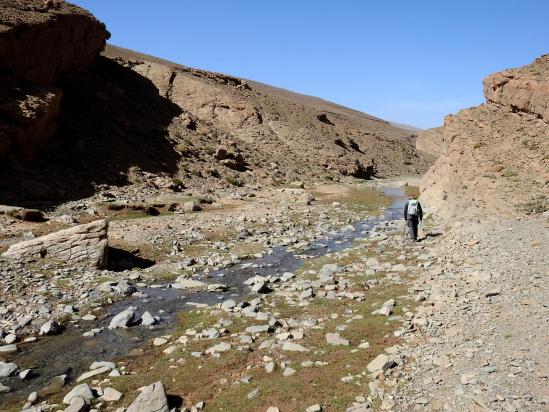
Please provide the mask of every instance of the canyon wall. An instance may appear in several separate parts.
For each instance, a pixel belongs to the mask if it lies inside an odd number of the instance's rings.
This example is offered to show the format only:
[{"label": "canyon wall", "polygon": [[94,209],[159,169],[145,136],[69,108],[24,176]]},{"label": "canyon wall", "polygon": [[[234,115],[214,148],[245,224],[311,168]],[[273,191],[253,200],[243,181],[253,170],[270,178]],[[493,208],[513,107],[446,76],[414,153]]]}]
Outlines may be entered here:
[{"label": "canyon wall", "polygon": [[490,75],[484,80],[484,90],[487,102],[479,106],[463,110],[457,114],[446,118],[440,141],[439,157],[424,177],[422,183],[422,198],[442,215],[448,218],[471,218],[508,217],[545,213],[547,208],[549,177],[549,122],[547,109],[549,100],[549,54],[537,58],[531,65]]},{"label": "canyon wall", "polygon": [[23,162],[31,160],[34,155],[57,131],[57,123],[63,91],[57,84],[61,76],[74,73],[84,73],[93,65],[102,50],[109,35],[104,26],[85,10],[64,2],[30,0],[0,0],[0,158],[10,155]]}]

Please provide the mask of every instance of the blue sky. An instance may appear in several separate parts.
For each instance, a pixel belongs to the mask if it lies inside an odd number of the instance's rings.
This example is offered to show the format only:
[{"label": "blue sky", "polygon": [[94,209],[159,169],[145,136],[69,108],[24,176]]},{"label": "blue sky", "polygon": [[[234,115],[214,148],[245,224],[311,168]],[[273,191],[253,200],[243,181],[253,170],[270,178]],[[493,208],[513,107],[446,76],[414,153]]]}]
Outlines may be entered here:
[{"label": "blue sky", "polygon": [[110,43],[160,57],[190,66],[239,76],[306,94],[318,96],[389,120],[425,128],[442,124],[445,115],[483,102],[481,81],[487,74],[507,68],[530,63],[536,57],[549,51],[549,0],[377,0],[206,0],[74,0],[73,2],[91,11],[106,24],[112,35]]}]

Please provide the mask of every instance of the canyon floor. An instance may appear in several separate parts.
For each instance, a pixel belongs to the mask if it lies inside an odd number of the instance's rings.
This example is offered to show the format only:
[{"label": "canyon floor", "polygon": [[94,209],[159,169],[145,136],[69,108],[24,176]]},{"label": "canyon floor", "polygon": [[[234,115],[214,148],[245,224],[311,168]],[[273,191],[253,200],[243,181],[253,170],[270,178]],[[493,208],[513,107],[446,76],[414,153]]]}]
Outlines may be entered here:
[{"label": "canyon floor", "polygon": [[[411,243],[403,233],[402,208],[405,192],[417,190],[418,178],[401,178],[357,184],[290,185],[257,190],[238,188],[217,199],[145,199],[146,205],[158,207],[159,215],[149,216],[143,207],[108,208],[109,204],[136,205],[126,193],[106,193],[58,207],[43,223],[24,222],[2,214],[4,244],[63,228],[70,217],[80,223],[101,218],[109,218],[110,265],[103,271],[55,264],[1,262],[2,327],[13,332],[4,337],[2,368],[12,364],[17,368],[2,380],[2,409],[58,410],[78,410],[80,398],[97,410],[114,410],[134,403],[131,410],[146,410],[144,402],[190,410],[311,411],[411,410],[538,411],[548,409],[547,296],[546,281],[547,223],[540,218],[482,224],[473,222],[443,226],[432,212],[426,215],[421,242]],[[198,210],[173,213],[162,207],[192,201]],[[134,321],[110,330],[115,316],[130,311]],[[63,330],[38,334],[44,323],[54,318]]]}]

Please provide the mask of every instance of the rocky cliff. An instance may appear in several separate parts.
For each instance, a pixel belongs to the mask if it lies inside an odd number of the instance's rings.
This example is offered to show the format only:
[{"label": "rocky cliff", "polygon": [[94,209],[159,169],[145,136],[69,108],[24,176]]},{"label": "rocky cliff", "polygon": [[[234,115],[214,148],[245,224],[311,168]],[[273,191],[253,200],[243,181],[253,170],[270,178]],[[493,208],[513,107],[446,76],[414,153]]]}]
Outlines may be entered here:
[{"label": "rocky cliff", "polygon": [[84,73],[94,64],[109,35],[104,26],[85,10],[64,2],[36,0],[0,0],[0,158],[10,155],[21,161],[30,161],[33,156],[57,131],[57,123],[63,91],[57,86],[60,76],[72,73]]},{"label": "rocky cliff", "polygon": [[490,75],[484,82],[484,91],[488,103],[464,110],[455,115],[446,117],[442,135],[439,157],[422,180],[422,198],[446,217],[471,217],[506,216],[542,213],[546,211],[549,192],[549,126],[547,112],[549,97],[549,55],[543,55],[530,65]]},{"label": "rocky cliff", "polygon": [[484,93],[488,102],[510,107],[515,111],[523,112],[532,114],[542,119],[546,122],[549,122],[549,55],[544,55],[539,58],[532,64],[516,69],[508,70],[490,75],[484,81]]}]

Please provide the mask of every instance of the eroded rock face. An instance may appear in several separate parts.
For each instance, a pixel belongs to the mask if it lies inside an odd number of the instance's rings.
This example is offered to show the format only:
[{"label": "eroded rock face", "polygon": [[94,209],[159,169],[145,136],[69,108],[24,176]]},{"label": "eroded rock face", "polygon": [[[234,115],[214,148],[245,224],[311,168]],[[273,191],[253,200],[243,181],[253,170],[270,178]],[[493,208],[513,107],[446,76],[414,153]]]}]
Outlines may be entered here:
[{"label": "eroded rock face", "polygon": [[57,130],[57,119],[59,112],[62,92],[59,88],[44,86],[24,86],[0,90],[0,119],[5,119],[0,124],[0,156],[10,153],[20,160],[29,161],[37,148],[41,147]]},{"label": "eroded rock face", "polygon": [[532,64],[520,68],[507,70],[488,76],[484,81],[484,93],[488,101],[510,107],[517,111],[521,111],[537,115],[545,121],[549,123],[549,54],[540,57]]},{"label": "eroded rock face", "polygon": [[89,12],[68,3],[38,0],[0,0],[0,81],[26,81],[36,84],[51,84],[60,73],[84,72],[94,63],[98,54],[102,51],[109,36],[104,25],[94,18]]},{"label": "eroded rock face", "polygon": [[2,256],[14,259],[40,259],[44,258],[60,260],[70,264],[81,264],[99,268],[104,268],[107,263],[107,237],[108,223],[104,220],[99,220],[90,223],[73,227],[56,232],[31,240],[18,243],[11,246]]},{"label": "eroded rock face", "polygon": [[90,68],[104,47],[109,34],[102,23],[98,21],[88,12],[68,3],[38,0],[0,0],[0,158],[10,154],[21,161],[29,161],[37,150],[57,132],[57,120],[62,92],[56,85],[59,76],[68,73],[82,73]]},{"label": "eroded rock face", "polygon": [[463,110],[456,115],[446,117],[440,141],[439,158],[424,177],[422,183],[422,199],[445,217],[471,217],[510,216],[518,214],[539,214],[547,210],[549,195],[548,183],[549,179],[549,125],[546,113],[549,96],[549,56],[541,56],[532,65],[491,75],[485,81],[485,92],[488,102],[477,107]]}]

